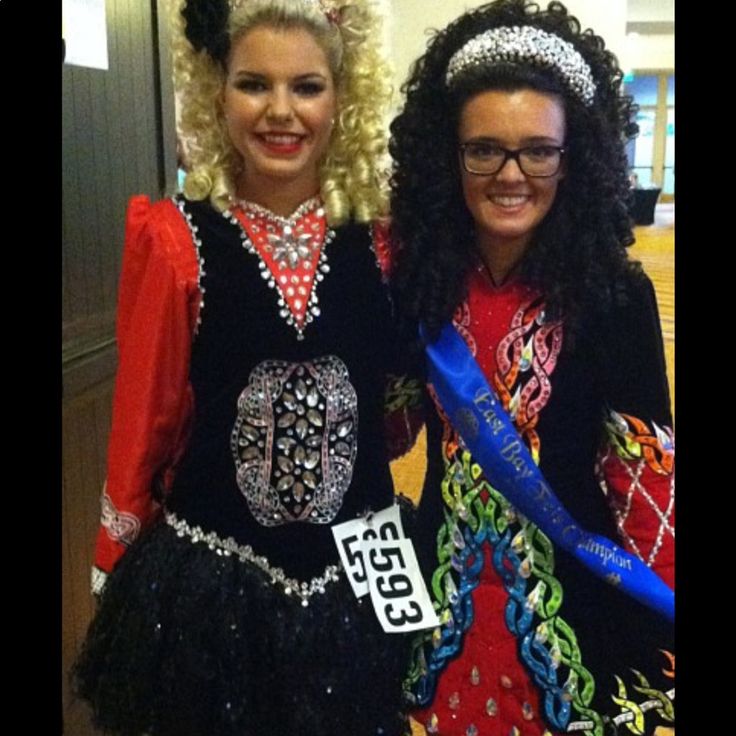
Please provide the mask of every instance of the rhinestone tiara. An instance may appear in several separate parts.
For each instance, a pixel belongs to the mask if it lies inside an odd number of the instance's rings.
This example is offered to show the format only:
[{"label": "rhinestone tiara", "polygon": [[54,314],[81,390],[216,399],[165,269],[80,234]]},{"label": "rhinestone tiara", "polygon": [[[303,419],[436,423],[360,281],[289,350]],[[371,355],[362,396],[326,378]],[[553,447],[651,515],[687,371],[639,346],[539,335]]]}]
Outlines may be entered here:
[{"label": "rhinestone tiara", "polygon": [[[320,11],[333,23],[337,23],[339,19],[339,5],[338,0],[299,0],[303,4],[312,7]],[[233,10],[240,7],[248,2],[248,0],[229,0],[230,9]]]},{"label": "rhinestone tiara", "polygon": [[572,93],[588,107],[593,103],[596,88],[590,67],[573,45],[553,34],[532,26],[505,26],[488,30],[471,39],[451,57],[445,77],[446,87],[452,88],[454,81],[466,71],[479,65],[491,65],[500,63],[526,64],[554,71]]}]

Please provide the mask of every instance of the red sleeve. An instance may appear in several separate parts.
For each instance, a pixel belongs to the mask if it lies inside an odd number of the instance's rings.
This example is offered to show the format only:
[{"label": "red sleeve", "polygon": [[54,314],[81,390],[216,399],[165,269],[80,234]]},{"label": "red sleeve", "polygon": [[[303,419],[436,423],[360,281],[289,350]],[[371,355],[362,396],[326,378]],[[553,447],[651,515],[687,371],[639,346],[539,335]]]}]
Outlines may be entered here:
[{"label": "red sleeve", "polygon": [[191,345],[199,307],[198,262],[188,225],[171,200],[151,204],[146,196],[131,198],[127,215],[125,243],[118,300],[117,333],[119,360],[114,392],[111,431],[108,449],[107,478],[102,497],[102,518],[95,551],[95,567],[104,572],[110,572],[127,547],[145,527],[156,519],[161,507],[152,494],[153,484],[164,476],[176,462],[181,452],[192,407],[192,393],[188,379]]},{"label": "red sleeve", "polygon": [[606,332],[609,348],[607,377],[605,385],[609,410],[605,421],[607,438],[599,463],[602,479],[625,548],[640,558],[674,588],[675,524],[675,500],[674,439],[662,336],[655,293],[650,280],[644,277],[632,282],[628,306],[618,309]]},{"label": "red sleeve", "polygon": [[609,442],[601,457],[600,466],[610,502],[625,549],[641,558],[674,590],[675,522],[674,475],[674,439],[671,428],[661,428],[653,422],[651,426],[636,417],[612,411],[607,425]]}]

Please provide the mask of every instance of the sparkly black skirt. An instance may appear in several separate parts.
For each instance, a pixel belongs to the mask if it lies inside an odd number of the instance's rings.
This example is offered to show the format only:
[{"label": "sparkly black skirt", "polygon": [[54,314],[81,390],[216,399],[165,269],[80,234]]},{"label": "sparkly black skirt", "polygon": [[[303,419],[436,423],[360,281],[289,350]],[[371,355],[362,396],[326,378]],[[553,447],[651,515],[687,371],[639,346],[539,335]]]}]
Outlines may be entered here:
[{"label": "sparkly black skirt", "polygon": [[408,660],[408,637],[383,633],[368,598],[356,600],[344,575],[311,597],[306,607],[252,564],[232,556],[218,555],[205,544],[181,536],[164,522],[145,534],[127,551],[108,580],[81,653],[72,671],[74,691],[92,705],[95,725],[106,733],[130,736],[399,736],[409,731],[404,717],[401,684]]}]

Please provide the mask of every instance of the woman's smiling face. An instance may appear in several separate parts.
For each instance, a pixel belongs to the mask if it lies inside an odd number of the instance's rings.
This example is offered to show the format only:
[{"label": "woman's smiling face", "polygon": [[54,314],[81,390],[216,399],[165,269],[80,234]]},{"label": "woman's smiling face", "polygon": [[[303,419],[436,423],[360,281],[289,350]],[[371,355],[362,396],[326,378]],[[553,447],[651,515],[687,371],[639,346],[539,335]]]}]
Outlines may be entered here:
[{"label": "woman's smiling face", "polygon": [[[508,159],[498,173],[491,175],[477,175],[469,173],[461,166],[463,191],[466,204],[474,220],[479,244],[495,249],[507,246],[525,250],[537,228],[553,205],[560,180],[564,174],[564,166],[553,176],[540,178],[527,176],[521,170],[517,161]],[[459,143],[482,142],[513,150],[533,146],[564,147],[566,128],[565,112],[562,100],[557,95],[538,92],[528,88],[514,91],[491,90],[479,93],[468,100],[462,108],[458,129]]]},{"label": "woman's smiling face", "polygon": [[234,41],[228,60],[228,69],[222,99],[227,130],[232,143],[243,159],[244,171],[238,183],[238,194],[245,197],[266,187],[290,185],[314,195],[319,187],[318,172],[319,164],[327,149],[333,125],[336,104],[334,82],[325,52],[310,33],[302,28],[278,29],[268,26],[256,26]]}]

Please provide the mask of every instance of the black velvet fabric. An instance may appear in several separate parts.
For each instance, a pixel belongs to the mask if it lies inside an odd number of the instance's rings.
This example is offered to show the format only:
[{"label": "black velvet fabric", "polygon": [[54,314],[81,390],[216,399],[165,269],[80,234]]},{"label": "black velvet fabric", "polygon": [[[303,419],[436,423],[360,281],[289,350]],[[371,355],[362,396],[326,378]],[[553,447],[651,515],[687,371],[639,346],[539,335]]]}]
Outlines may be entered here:
[{"label": "black velvet fabric", "polygon": [[297,340],[295,329],[279,316],[276,292],[261,278],[257,258],[244,249],[237,228],[206,204],[191,204],[193,221],[199,229],[206,276],[201,280],[205,290],[201,327],[194,341],[190,375],[195,397],[195,414],[191,440],[178,470],[167,506],[190,523],[251,546],[290,576],[308,578],[318,574],[335,559],[335,545],[328,525],[298,522],[267,528],[256,522],[236,482],[235,466],[229,441],[237,416],[237,400],[255,366],[265,360],[300,362],[335,354],[345,365],[358,398],[357,454],[351,484],[334,524],[350,519],[369,508],[377,511],[393,502],[393,487],[386,455],[384,432],[384,377],[391,364],[391,352],[396,349],[387,294],[373,251],[367,226],[342,226],[326,249],[330,271],[317,287],[321,315],[306,327],[303,340]]}]

